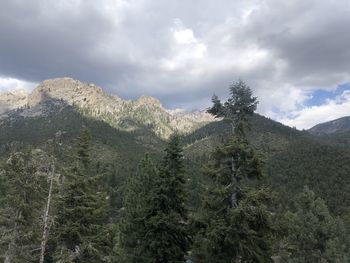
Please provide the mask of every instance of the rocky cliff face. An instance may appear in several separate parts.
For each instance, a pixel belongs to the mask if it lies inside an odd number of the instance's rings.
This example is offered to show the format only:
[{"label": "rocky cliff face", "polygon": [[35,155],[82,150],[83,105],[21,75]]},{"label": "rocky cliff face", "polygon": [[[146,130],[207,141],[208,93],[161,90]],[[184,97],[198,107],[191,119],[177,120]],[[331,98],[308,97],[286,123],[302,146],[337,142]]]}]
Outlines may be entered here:
[{"label": "rocky cliff face", "polygon": [[35,109],[42,109],[41,104],[48,100],[52,100],[61,101],[69,105],[76,106],[82,114],[105,121],[115,128],[132,131],[133,130],[146,128],[150,129],[162,138],[168,138],[173,132],[188,133],[214,120],[209,114],[199,111],[189,112],[170,111],[163,108],[159,100],[155,98],[147,96],[142,96],[138,99],[134,101],[130,100],[123,100],[118,97],[105,94],[102,89],[92,84],[88,84],[69,78],[58,78],[44,81],[28,96],[19,102],[13,103],[10,101],[7,108],[4,111],[8,109],[18,108],[18,105],[28,105],[31,112],[28,116],[35,116]]},{"label": "rocky cliff face", "polygon": [[111,104],[112,102],[121,101],[121,99],[115,96],[108,96],[103,93],[102,89],[98,87],[93,84],[86,84],[74,79],[68,78],[57,78],[43,81],[37,88],[35,88],[28,98],[28,105],[32,107],[42,102],[43,101],[53,99],[66,101],[65,102],[70,105],[75,105],[81,107],[91,107],[98,106],[102,104]]}]

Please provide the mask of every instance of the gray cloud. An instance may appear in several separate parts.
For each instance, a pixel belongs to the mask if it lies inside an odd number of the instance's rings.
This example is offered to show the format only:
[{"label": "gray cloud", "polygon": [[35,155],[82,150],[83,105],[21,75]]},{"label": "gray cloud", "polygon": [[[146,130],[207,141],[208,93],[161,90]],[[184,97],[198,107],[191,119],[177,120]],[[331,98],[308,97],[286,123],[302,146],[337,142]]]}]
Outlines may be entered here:
[{"label": "gray cloud", "polygon": [[252,20],[249,26],[251,34],[256,36],[256,41],[264,48],[270,51],[275,57],[283,60],[287,63],[288,67],[284,74],[285,80],[290,81],[298,85],[309,85],[313,86],[318,85],[322,87],[331,85],[338,84],[342,81],[349,81],[350,55],[349,47],[350,39],[350,35],[346,33],[350,22],[350,5],[348,1],[292,1],[287,4],[285,2],[275,1],[268,1],[269,5],[265,5],[252,15]]},{"label": "gray cloud", "polygon": [[[305,93],[320,87],[330,89],[341,83],[350,81],[350,36],[347,28],[350,23],[350,4],[346,1],[280,1],[276,0],[236,1],[222,0],[218,1],[202,0],[193,1],[107,0],[102,3],[91,0],[79,1],[15,0],[0,2],[0,76],[14,78],[31,82],[39,82],[45,79],[60,76],[69,76],[88,82],[96,83],[110,92],[125,98],[134,98],[143,94],[155,95],[168,107],[194,108],[207,106],[213,93],[224,96],[231,81],[241,78],[247,81],[261,98],[261,113],[271,114],[272,108],[276,107],[284,111],[292,110],[305,99]],[[289,102],[282,101],[281,96]]]}]

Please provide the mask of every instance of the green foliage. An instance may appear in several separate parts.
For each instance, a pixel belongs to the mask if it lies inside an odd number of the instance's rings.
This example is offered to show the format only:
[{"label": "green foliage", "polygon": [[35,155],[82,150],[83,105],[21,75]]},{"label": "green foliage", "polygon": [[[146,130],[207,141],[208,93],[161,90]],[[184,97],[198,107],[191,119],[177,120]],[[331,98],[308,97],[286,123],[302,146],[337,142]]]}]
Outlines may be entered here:
[{"label": "green foliage", "polygon": [[224,103],[221,102],[215,94],[212,99],[213,105],[212,107],[208,109],[208,113],[210,113],[216,117],[221,117],[231,122],[233,129],[237,134],[244,133],[244,128],[249,124],[248,117],[252,115],[256,109],[258,103],[257,98],[252,96],[252,90],[243,81],[239,80],[231,85],[229,89],[230,91],[230,98]]},{"label": "green foliage", "polygon": [[[345,219],[350,218],[350,176],[350,156],[348,134],[335,134],[331,136],[316,137],[304,132],[293,129],[259,115],[254,114],[250,119],[252,124],[251,129],[247,134],[248,141],[264,155],[266,177],[263,179],[279,197],[274,210],[277,214],[283,213],[293,205],[294,198],[302,190],[304,185],[308,185],[316,194],[326,201],[331,213]],[[200,171],[201,164],[209,162],[209,157],[206,153],[221,144],[223,140],[227,140],[231,133],[229,125],[222,121],[213,123],[184,138],[186,143],[185,152],[186,159],[190,160],[189,166],[192,172],[191,179],[195,177],[197,189],[193,190],[193,196],[204,192],[201,184],[211,183]],[[349,224],[345,224],[348,237],[350,232]],[[199,206],[197,201],[192,209],[197,210]]]},{"label": "green foliage", "polygon": [[91,162],[89,155],[90,143],[88,131],[83,129],[77,143],[75,157],[70,168],[65,171],[65,180],[59,201],[55,232],[57,239],[57,246],[55,256],[55,260],[59,262],[67,260],[67,255],[75,262],[105,262],[108,255],[109,239],[108,227],[103,225],[107,223],[106,195],[102,192],[97,191],[96,176],[89,175],[89,170]]},{"label": "green foliage", "polygon": [[180,145],[180,141],[178,136],[175,135],[171,137],[165,150],[165,155],[161,164],[159,176],[154,191],[154,197],[152,201],[152,205],[153,211],[147,222],[147,226],[150,230],[149,236],[150,242],[148,247],[148,251],[153,254],[155,262],[159,263],[174,262],[182,262],[189,246],[190,238],[186,223],[187,223],[187,212],[185,208],[185,202],[186,196],[184,188],[185,183],[184,174],[184,167],[182,149]]},{"label": "green foliage", "polygon": [[195,241],[194,257],[201,262],[272,262],[271,255],[272,222],[268,206],[272,198],[271,193],[265,189],[247,188],[248,181],[263,178],[262,162],[253,147],[245,137],[245,128],[250,126],[246,123],[249,115],[253,114],[257,104],[256,99],[252,97],[252,91],[242,82],[238,82],[230,88],[232,98],[222,105],[220,101],[215,100],[213,107],[208,111],[216,116],[230,119],[234,128],[234,134],[222,146],[218,146],[211,156],[211,161],[206,171],[209,181],[205,195],[202,210],[195,223],[199,228]]},{"label": "green foliage", "polygon": [[47,142],[53,140],[55,143],[55,155],[59,161],[63,163],[71,161],[67,157],[71,155],[71,146],[74,145],[74,139],[78,137],[80,133],[81,127],[85,126],[91,133],[93,151],[90,153],[93,160],[99,161],[103,164],[109,164],[113,163],[118,171],[120,176],[125,177],[136,170],[137,164],[147,151],[153,157],[160,156],[164,143],[162,140],[147,129],[139,129],[132,131],[125,131],[116,129],[104,122],[96,119],[83,116],[73,107],[60,102],[52,101],[54,102],[47,101],[45,107],[49,109],[43,114],[35,117],[27,118],[20,115],[23,112],[20,110],[2,121],[0,127],[0,157],[6,157],[10,152],[21,151],[29,145],[33,147],[37,147],[52,153],[52,144]]},{"label": "green foliage", "polygon": [[131,178],[127,186],[127,190],[125,198],[125,221],[121,227],[122,234],[120,244],[122,249],[120,253],[123,262],[154,262],[158,263],[175,262],[182,262],[189,246],[190,238],[186,227],[187,217],[187,212],[185,208],[184,177],[184,168],[182,150],[180,146],[179,137],[175,136],[171,138],[165,151],[165,155],[161,164],[159,172],[155,167],[147,155],[140,163],[138,172],[135,177]]},{"label": "green foliage", "polygon": [[86,127],[82,127],[81,133],[77,141],[76,150],[77,148],[76,156],[75,156],[78,166],[81,166],[76,168],[82,168],[86,171],[90,168],[89,166],[91,162],[90,151],[91,153],[91,136],[89,131]]},{"label": "green foliage", "polygon": [[119,244],[120,248],[118,258],[119,256],[120,261],[127,262],[151,262],[146,249],[145,236],[147,234],[146,223],[146,218],[149,217],[150,209],[150,202],[154,197],[152,192],[156,186],[155,182],[159,173],[148,154],[143,158],[140,162],[137,173],[133,176],[130,177],[126,186],[126,190],[124,198],[124,206],[125,212],[124,219],[121,225],[121,230]]},{"label": "green foliage", "polygon": [[[161,150],[165,143],[149,130],[165,135],[171,130],[169,126],[159,130],[151,125],[147,127],[142,126],[143,120],[148,120],[150,108],[145,107],[130,119],[124,119],[118,124],[113,114],[94,112],[89,109],[83,109],[85,117],[72,107],[55,102],[45,102],[48,110],[39,116],[28,118],[21,116],[21,110],[0,122],[0,131],[0,261],[9,250],[14,256],[12,262],[37,262],[42,232],[42,216],[47,194],[47,172],[31,153],[23,150],[29,145],[43,149],[54,154],[57,160],[56,170],[63,176],[57,182],[54,198],[52,213],[54,233],[50,232],[45,262],[106,262],[183,262],[188,249],[198,262],[271,262],[273,236],[281,237],[275,248],[274,260],[281,262],[346,262],[345,252],[349,250],[350,212],[350,168],[349,133],[316,136],[295,130],[253,113],[257,103],[248,86],[241,81],[231,85],[229,99],[223,104],[217,97],[213,97],[213,107],[208,111],[225,120],[211,123],[184,137],[182,141],[186,144],[184,158],[178,137],[171,138],[162,159]],[[278,195],[278,203],[272,202],[273,195],[258,179],[263,179]],[[306,189],[295,203],[295,196],[308,184],[320,199]],[[277,232],[272,229],[272,219],[281,225]],[[194,235],[195,248],[189,248],[190,236]],[[82,126],[86,127],[78,140],[74,141]],[[187,210],[191,212],[192,224],[187,221]],[[19,151],[25,152],[13,154],[7,163],[8,153]],[[141,161],[137,170],[137,164],[146,152],[150,153]],[[94,119],[95,114],[108,123]],[[108,255],[113,244],[114,256]],[[264,163],[258,151],[266,156]],[[112,127],[120,127],[125,130],[118,130]],[[136,129],[124,131],[132,126]],[[134,117],[140,122],[132,122]],[[112,227],[115,235],[110,235]]]},{"label": "green foliage", "polygon": [[[261,179],[263,175],[262,170],[262,163],[252,147],[248,142],[233,137],[224,145],[217,148],[213,155],[211,162],[206,170],[206,174],[210,179],[203,197],[204,201],[202,210],[197,219],[196,225],[199,229],[199,233],[196,237],[195,242],[195,256],[198,261],[203,262],[231,262],[235,259],[239,259],[245,262],[271,262],[272,221],[268,206],[271,202],[272,198],[271,192],[263,188],[257,189],[250,189],[246,187],[249,179]],[[232,163],[236,164],[234,172],[232,170]],[[232,180],[233,176],[239,180]]]},{"label": "green foliage", "polygon": [[320,198],[316,198],[314,193],[306,186],[303,191],[297,198],[295,204],[295,210],[292,212],[287,212],[284,217],[283,224],[285,235],[280,253],[282,262],[303,262],[307,263],[320,262],[335,262],[337,263],[348,262],[346,251],[346,241],[344,225],[340,219],[332,216],[331,215],[324,201]]},{"label": "green foliage", "polygon": [[45,178],[38,172],[39,168],[33,160],[30,149],[25,153],[19,152],[11,155],[4,167],[1,174],[4,192],[1,193],[0,214],[0,249],[1,259],[10,262],[32,262],[38,256],[41,238],[41,229],[37,226],[41,226],[42,207],[44,203],[44,190],[47,185]]}]

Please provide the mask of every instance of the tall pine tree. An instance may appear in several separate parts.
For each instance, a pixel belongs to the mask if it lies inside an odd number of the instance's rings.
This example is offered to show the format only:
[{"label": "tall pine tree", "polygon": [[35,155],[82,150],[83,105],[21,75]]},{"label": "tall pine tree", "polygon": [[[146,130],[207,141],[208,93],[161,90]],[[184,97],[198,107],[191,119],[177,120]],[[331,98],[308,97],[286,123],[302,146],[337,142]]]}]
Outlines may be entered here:
[{"label": "tall pine tree", "polygon": [[147,156],[141,161],[138,174],[129,181],[125,201],[125,207],[126,211],[125,222],[121,227],[121,251],[123,262],[148,262],[156,263],[183,262],[185,254],[187,253],[190,239],[187,229],[187,212],[185,208],[184,175],[184,169],[182,149],[180,145],[180,141],[178,136],[173,136],[170,139],[159,169],[156,169]]},{"label": "tall pine tree", "polygon": [[151,257],[146,249],[147,243],[145,237],[147,230],[145,226],[147,218],[150,212],[152,196],[154,190],[156,186],[155,181],[157,179],[159,171],[155,166],[147,153],[144,158],[140,162],[138,168],[137,173],[129,177],[126,187],[125,195],[123,200],[124,212],[123,222],[119,226],[120,234],[119,242],[116,253],[118,258],[117,261],[126,262],[152,262]]},{"label": "tall pine tree", "polygon": [[76,144],[75,155],[69,168],[64,172],[65,178],[61,195],[59,199],[57,219],[56,222],[56,229],[57,245],[55,253],[55,258],[56,262],[104,262],[108,259],[109,238],[106,232],[107,217],[106,202],[106,197],[104,193],[97,191],[96,179],[96,175],[91,175],[90,171],[91,165],[90,151],[91,147],[89,130],[83,128]]},{"label": "tall pine tree", "polygon": [[147,237],[150,241],[147,249],[156,263],[183,262],[185,256],[190,244],[190,237],[187,226],[187,212],[185,208],[185,202],[186,196],[185,192],[184,161],[179,135],[172,135],[165,150],[165,155],[161,164],[159,176],[152,200],[152,211],[146,225],[149,230]]},{"label": "tall pine tree", "polygon": [[232,135],[223,145],[218,147],[212,154],[211,162],[206,169],[206,174],[211,181],[206,187],[207,191],[204,197],[202,209],[198,221],[199,230],[195,240],[194,257],[201,262],[272,262],[270,243],[272,228],[272,224],[269,211],[267,206],[271,200],[271,193],[263,188],[257,189],[248,187],[250,181],[263,178],[263,164],[259,156],[246,137],[246,132],[249,127],[249,118],[255,111],[257,104],[256,98],[252,96],[252,91],[244,82],[238,81],[230,87],[230,97],[224,104],[214,95],[213,100],[213,105],[208,112],[231,123],[232,129]]}]

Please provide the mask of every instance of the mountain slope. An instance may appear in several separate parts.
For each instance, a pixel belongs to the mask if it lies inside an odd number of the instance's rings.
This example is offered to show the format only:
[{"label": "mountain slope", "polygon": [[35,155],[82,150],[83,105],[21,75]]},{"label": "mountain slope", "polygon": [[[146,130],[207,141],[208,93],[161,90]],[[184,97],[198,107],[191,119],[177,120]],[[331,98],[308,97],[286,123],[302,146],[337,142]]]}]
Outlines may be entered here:
[{"label": "mountain slope", "polygon": [[[249,140],[254,144],[261,154],[265,157],[266,169],[266,178],[265,183],[269,185],[278,193],[279,199],[279,204],[282,209],[291,204],[292,197],[299,193],[302,190],[304,185],[307,185],[321,197],[326,200],[332,211],[339,215],[350,215],[350,211],[346,210],[350,205],[350,152],[349,147],[344,147],[334,141],[333,136],[326,139],[308,133],[296,130],[259,115],[255,115],[251,120],[252,124],[252,128],[248,135]],[[204,180],[200,167],[208,161],[208,157],[213,149],[219,144],[226,140],[230,133],[230,128],[228,124],[223,122],[210,123],[184,138],[186,145],[185,149],[186,157],[194,163],[191,171],[196,179],[196,181]],[[201,183],[193,182],[193,187],[200,187]]]},{"label": "mountain slope", "polygon": [[125,168],[123,173],[127,174],[136,167],[138,162],[143,156],[147,152],[156,157],[160,155],[160,152],[163,147],[163,140],[147,129],[140,129],[129,132],[116,129],[104,122],[90,117],[84,116],[74,107],[69,105],[62,101],[58,100],[47,100],[33,107],[18,109],[7,113],[0,121],[0,156],[6,156],[10,152],[24,149],[29,146],[42,148],[48,152],[52,152],[52,146],[63,161],[70,157],[72,153],[70,151],[75,139],[78,135],[82,126],[86,126],[91,131],[93,142],[93,156],[95,160],[104,163],[115,163],[120,169]]},{"label": "mountain slope", "polygon": [[188,133],[200,127],[213,120],[211,116],[205,112],[187,113],[178,114],[176,111],[169,111],[163,108],[159,100],[148,96],[143,96],[134,101],[128,100],[123,100],[119,97],[106,94],[98,87],[93,84],[86,84],[70,78],[58,78],[44,81],[28,96],[27,103],[23,103],[26,98],[21,100],[17,99],[8,100],[9,95],[4,94],[0,96],[0,107],[2,104],[3,112],[7,109],[19,108],[25,105],[30,108],[32,108],[43,102],[50,100],[62,100],[67,104],[76,107],[85,115],[105,122],[116,128],[127,131],[132,131],[146,127],[162,138],[168,138],[173,132]]},{"label": "mountain slope", "polygon": [[317,125],[308,130],[311,134],[319,135],[332,134],[345,132],[349,132],[350,130],[350,116],[346,116],[348,117],[343,117],[338,119],[323,123]]},{"label": "mountain slope", "polygon": [[[193,209],[200,201],[199,190],[204,179],[201,171],[214,147],[225,140],[230,132],[230,126],[223,121],[209,122],[210,118],[200,112],[190,114],[177,111],[171,112],[162,108],[160,102],[150,97],[143,97],[135,101],[125,101],[117,97],[104,94],[101,89],[93,85],[87,85],[75,80],[65,78],[45,81],[29,95],[26,106],[0,115],[0,155],[6,155],[11,151],[24,148],[29,145],[38,146],[49,151],[51,140],[60,145],[56,147],[57,154],[63,159],[70,155],[70,149],[83,124],[91,130],[94,144],[94,158],[100,163],[114,163],[117,167],[117,172],[126,176],[132,174],[144,153],[148,152],[156,159],[160,157],[164,143],[163,139],[178,129],[185,134],[183,138],[185,146],[186,160],[188,175],[188,189]],[[350,144],[350,137],[344,133],[329,133],[319,137],[309,132],[301,132],[259,115],[254,115],[251,120],[253,124],[248,136],[253,143],[266,158],[267,183],[279,193],[281,207],[290,205],[291,197],[301,191],[303,186],[307,185],[328,202],[332,210],[340,215],[348,213],[344,207],[350,207],[350,150],[345,142]]]}]

